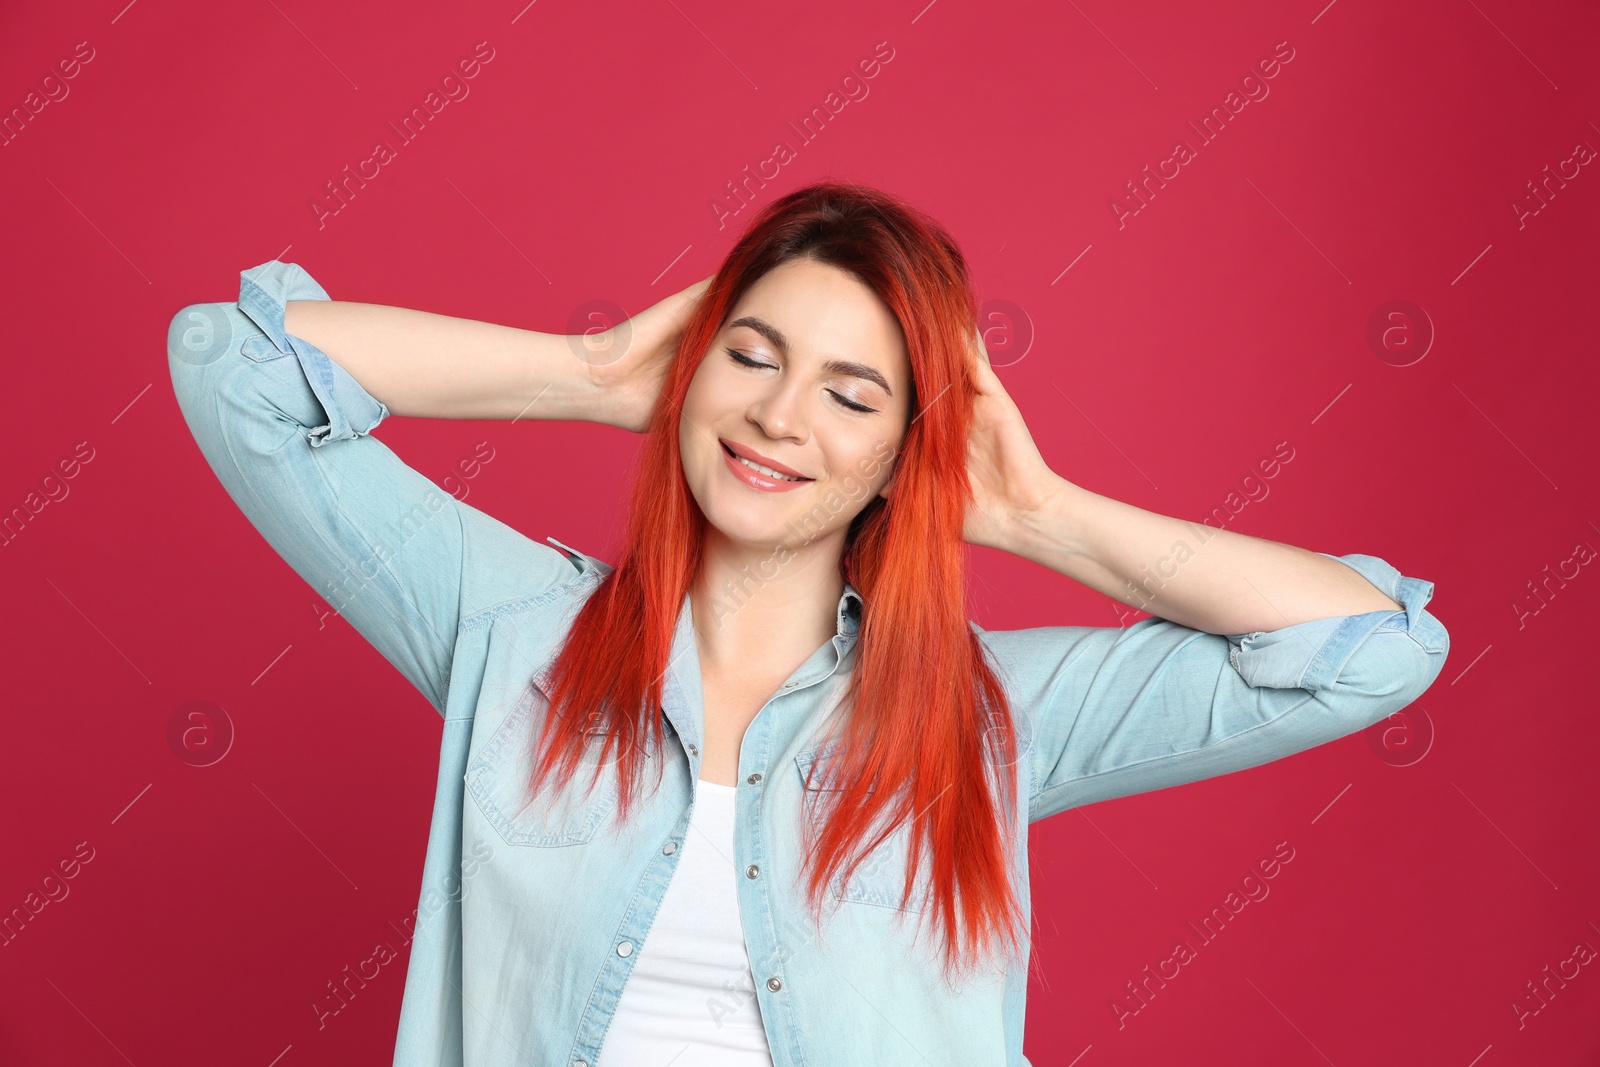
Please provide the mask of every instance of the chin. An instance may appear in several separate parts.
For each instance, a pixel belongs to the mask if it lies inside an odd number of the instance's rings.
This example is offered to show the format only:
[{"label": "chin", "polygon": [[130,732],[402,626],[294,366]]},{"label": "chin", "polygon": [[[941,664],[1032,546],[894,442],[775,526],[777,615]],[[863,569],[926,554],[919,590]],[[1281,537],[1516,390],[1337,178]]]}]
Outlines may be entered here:
[{"label": "chin", "polygon": [[753,514],[748,511],[735,515],[729,515],[729,509],[718,509],[708,512],[703,509],[709,526],[714,528],[726,539],[733,542],[771,548],[791,536],[790,520],[787,514],[780,515],[776,509],[764,516]]}]

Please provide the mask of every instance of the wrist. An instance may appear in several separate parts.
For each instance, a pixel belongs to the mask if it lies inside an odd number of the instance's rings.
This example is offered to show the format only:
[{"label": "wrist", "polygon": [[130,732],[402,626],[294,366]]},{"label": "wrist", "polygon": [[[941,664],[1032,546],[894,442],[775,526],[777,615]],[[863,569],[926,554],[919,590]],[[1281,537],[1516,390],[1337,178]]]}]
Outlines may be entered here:
[{"label": "wrist", "polygon": [[529,330],[523,332],[518,388],[505,416],[513,421],[542,420],[588,422],[615,424],[615,390],[608,384],[614,376],[605,362],[611,355],[600,334],[570,335],[545,333]]},{"label": "wrist", "polygon": [[597,334],[571,338],[575,353],[579,353],[586,370],[583,382],[584,390],[585,420],[635,432],[645,432],[650,414],[650,401],[640,390],[637,370],[624,349],[618,347],[615,328]]},{"label": "wrist", "polygon": [[1086,510],[1088,491],[1053,473],[1050,477],[1018,499],[1009,510],[1005,550],[1025,558],[1034,559],[1063,553],[1080,554],[1084,551],[1081,523]]}]

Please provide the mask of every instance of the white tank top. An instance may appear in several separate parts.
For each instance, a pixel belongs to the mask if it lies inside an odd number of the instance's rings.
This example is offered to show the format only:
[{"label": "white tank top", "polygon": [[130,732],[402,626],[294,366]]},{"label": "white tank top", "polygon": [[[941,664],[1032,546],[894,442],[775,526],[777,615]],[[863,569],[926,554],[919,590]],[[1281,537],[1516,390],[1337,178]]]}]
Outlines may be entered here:
[{"label": "white tank top", "polygon": [[602,1044],[598,1067],[635,1067],[670,1064],[698,1067],[772,1067],[739,916],[734,848],[735,787],[697,779],[696,800],[678,862],[655,919],[639,951]]}]

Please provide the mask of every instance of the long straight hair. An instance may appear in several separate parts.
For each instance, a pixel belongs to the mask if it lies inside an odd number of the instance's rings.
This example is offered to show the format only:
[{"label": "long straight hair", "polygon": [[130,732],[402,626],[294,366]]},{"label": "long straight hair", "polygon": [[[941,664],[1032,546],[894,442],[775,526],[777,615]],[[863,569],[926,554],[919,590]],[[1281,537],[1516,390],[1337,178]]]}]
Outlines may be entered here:
[{"label": "long straight hair", "polygon": [[1008,700],[965,614],[964,514],[973,495],[966,474],[967,440],[976,388],[972,366],[977,310],[963,255],[944,229],[919,211],[880,191],[828,180],[795,190],[762,210],[730,252],[686,323],[646,434],[619,559],[580,609],[549,673],[549,716],[534,749],[529,798],[551,774],[563,790],[580,764],[618,768],[620,818],[626,818],[647,754],[662,745],[662,690],[677,619],[700,562],[706,521],[684,478],[678,435],[686,392],[713,339],[742,294],[774,267],[801,256],[845,270],[877,295],[897,317],[904,335],[914,382],[910,417],[888,499],[877,496],[851,521],[840,563],[842,576],[863,595],[856,664],[845,687],[840,744],[813,769],[828,780],[820,831],[808,836],[806,894],[819,919],[823,890],[840,870],[844,879],[899,827],[910,825],[902,906],[909,900],[925,858],[930,865],[925,912],[940,925],[945,975],[976,969],[998,946],[1019,952],[1024,913],[1009,873],[1008,847],[1016,847],[1015,737]]}]

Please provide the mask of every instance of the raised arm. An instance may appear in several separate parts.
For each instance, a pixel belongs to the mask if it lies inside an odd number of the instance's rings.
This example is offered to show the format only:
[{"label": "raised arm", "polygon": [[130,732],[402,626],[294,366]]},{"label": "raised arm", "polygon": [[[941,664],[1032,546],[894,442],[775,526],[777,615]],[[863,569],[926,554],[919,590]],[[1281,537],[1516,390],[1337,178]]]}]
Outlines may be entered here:
[{"label": "raised arm", "polygon": [[286,303],[285,332],[310,342],[353,377],[394,415],[456,419],[557,419],[599,422],[606,393],[590,365],[580,360],[564,336],[392,306],[344,301],[291,300]]},{"label": "raised arm", "polygon": [[1018,554],[1156,616],[1124,628],[1060,626],[993,632],[973,627],[1007,685],[1031,774],[1030,821],[1095,801],[1172,786],[1263,764],[1355,732],[1407,706],[1433,684],[1448,654],[1448,633],[1425,608],[1435,587],[1367,554],[1333,556],[1164,517],[1081,489],[1047,469],[1017,411],[984,356],[977,364],[978,395],[969,450],[969,478],[974,495],[966,527],[967,540]]},{"label": "raised arm", "polygon": [[1076,580],[1123,603],[1199,631],[1218,634],[1262,632],[1338,615],[1401,610],[1395,599],[1359,571],[1326,554],[1157,514],[1086,490],[1055,474],[1042,459],[1015,404],[991,368],[980,336],[974,336],[976,393],[967,471],[974,495],[963,532],[967,541],[1016,554]]},{"label": "raised arm", "polygon": [[615,327],[585,335],[551,334],[387,305],[327,300],[288,300],[284,308],[285,332],[306,340],[327,355],[395,415],[457,419],[545,419],[595,422],[643,432],[684,320],[710,279],[704,279]]},{"label": "raised arm", "polygon": [[1449,652],[1449,634],[1425,608],[1435,588],[1430,582],[1406,576],[1378,557],[1353,553],[1325,562],[1350,569],[1403,605],[1402,610],[1365,612],[1309,621],[1262,633],[1216,635],[1152,617],[1124,628],[1059,626],[997,631],[975,630],[1005,682],[1019,734],[1019,758],[1029,761],[1029,821],[1094,802],[1183,784],[1271,762],[1354,733],[1418,700],[1438,676]]},{"label": "raised arm", "polygon": [[[612,361],[608,374],[628,369],[621,386],[633,399],[611,400],[564,338],[375,305],[335,304],[303,267],[274,260],[241,273],[238,301],[193,304],[178,311],[168,329],[168,361],[176,399],[201,452],[232,499],[277,553],[444,714],[458,624],[470,614],[506,600],[537,596],[577,577],[589,566],[578,556],[541,544],[444,492],[371,435],[396,402],[409,412],[470,418],[496,411],[511,419],[543,392],[524,417],[640,421],[651,400],[648,345],[636,341],[631,357]],[[661,349],[671,348],[657,304],[656,324],[634,332]],[[300,329],[335,348],[337,360],[295,331]],[[495,400],[496,389],[511,390],[511,398]]]}]

